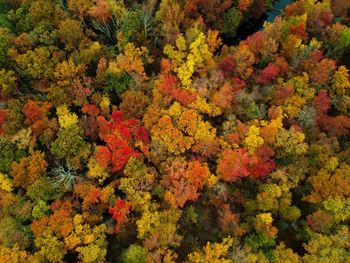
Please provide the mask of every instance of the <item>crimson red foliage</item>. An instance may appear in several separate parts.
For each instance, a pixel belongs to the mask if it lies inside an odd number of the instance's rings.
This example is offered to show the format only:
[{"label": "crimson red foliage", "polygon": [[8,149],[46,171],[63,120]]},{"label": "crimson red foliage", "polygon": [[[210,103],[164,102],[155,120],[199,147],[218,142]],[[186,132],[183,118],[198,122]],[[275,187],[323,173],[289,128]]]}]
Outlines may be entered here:
[{"label": "crimson red foliage", "polygon": [[161,80],[158,86],[159,90],[166,96],[169,97],[170,101],[175,100],[179,102],[184,105],[187,105],[192,102],[196,99],[196,96],[192,93],[186,90],[179,87],[177,78],[173,75],[169,74],[164,74],[161,78]]},{"label": "crimson red foliage", "polygon": [[139,140],[147,144],[149,143],[149,137],[148,133],[144,127],[140,125],[140,121],[136,119],[131,119],[125,120],[122,111],[115,111],[111,114],[111,118],[108,122],[103,116],[98,116],[99,130],[99,136],[106,144],[106,146],[97,146],[96,158],[98,162],[102,167],[106,168],[111,165],[111,171],[114,173],[121,171],[131,156],[137,157],[140,154],[131,147],[132,140]]},{"label": "crimson red foliage", "polygon": [[256,178],[265,176],[267,175],[276,169],[276,165],[275,161],[270,158],[274,155],[274,152],[271,147],[264,145],[260,145],[256,150],[253,157],[252,157],[249,170],[250,175]]},{"label": "crimson red foliage", "polygon": [[228,55],[219,63],[219,67],[223,73],[224,77],[227,78],[231,76],[233,72],[234,66],[234,62],[233,57],[232,55]]},{"label": "crimson red foliage", "polygon": [[327,111],[329,110],[330,106],[330,98],[325,90],[321,90],[314,100],[314,105],[316,112],[316,122],[321,129],[334,136],[340,136],[349,134],[350,124],[350,118],[346,116],[341,115],[337,116],[331,116],[327,115]]},{"label": "crimson red foliage", "polygon": [[127,216],[130,212],[131,205],[130,203],[119,198],[116,201],[114,206],[109,208],[108,212],[111,214],[112,218],[116,220],[117,222],[116,228],[115,228],[117,232],[120,231],[121,225],[128,221]]},{"label": "crimson red foliage", "polygon": [[4,133],[2,132],[4,132],[2,128],[1,128],[4,123],[6,122],[7,118],[7,113],[5,109],[0,109],[0,135]]},{"label": "crimson red foliage", "polygon": [[278,76],[280,72],[280,68],[273,64],[274,63],[269,63],[267,67],[260,71],[260,72],[257,78],[257,83],[261,84],[265,84],[272,81]]},{"label": "crimson red foliage", "polygon": [[330,107],[330,99],[326,91],[325,90],[321,90],[314,100],[314,106],[318,117],[319,116],[323,114],[326,114]]},{"label": "crimson red foliage", "polygon": [[249,48],[254,54],[256,56],[261,48],[262,48],[264,39],[264,36],[262,31],[258,31],[248,37],[244,42],[249,46]]}]

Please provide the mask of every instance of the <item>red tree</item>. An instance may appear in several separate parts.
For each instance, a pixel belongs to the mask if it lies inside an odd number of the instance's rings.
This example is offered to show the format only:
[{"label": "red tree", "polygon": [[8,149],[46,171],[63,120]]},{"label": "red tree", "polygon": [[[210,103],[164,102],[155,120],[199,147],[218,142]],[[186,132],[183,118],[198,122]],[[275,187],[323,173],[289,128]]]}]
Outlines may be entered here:
[{"label": "red tree", "polygon": [[265,84],[272,81],[279,75],[280,71],[279,67],[278,67],[272,63],[269,63],[267,67],[260,71],[260,72],[257,78],[257,83],[261,84]]}]

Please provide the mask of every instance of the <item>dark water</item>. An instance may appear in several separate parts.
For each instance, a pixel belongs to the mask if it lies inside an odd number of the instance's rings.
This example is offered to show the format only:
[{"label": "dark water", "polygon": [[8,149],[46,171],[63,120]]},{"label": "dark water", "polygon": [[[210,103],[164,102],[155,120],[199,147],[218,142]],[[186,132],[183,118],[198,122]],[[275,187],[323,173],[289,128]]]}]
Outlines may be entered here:
[{"label": "dark water", "polygon": [[281,14],[281,13],[287,5],[293,2],[293,0],[279,0],[274,2],[274,5],[272,9],[266,13],[267,16],[266,21],[271,22],[273,22],[276,17]]},{"label": "dark water", "polygon": [[242,40],[244,40],[249,36],[255,32],[261,30],[265,21],[272,22],[273,22],[275,18],[279,15],[281,15],[283,11],[286,6],[294,1],[295,0],[278,0],[276,1],[275,1],[272,9],[264,14],[260,19],[254,20],[251,19],[244,23],[239,26],[236,31],[236,36],[234,37],[228,37],[224,35],[221,35],[222,41],[223,39],[224,44],[229,45],[237,45]]}]

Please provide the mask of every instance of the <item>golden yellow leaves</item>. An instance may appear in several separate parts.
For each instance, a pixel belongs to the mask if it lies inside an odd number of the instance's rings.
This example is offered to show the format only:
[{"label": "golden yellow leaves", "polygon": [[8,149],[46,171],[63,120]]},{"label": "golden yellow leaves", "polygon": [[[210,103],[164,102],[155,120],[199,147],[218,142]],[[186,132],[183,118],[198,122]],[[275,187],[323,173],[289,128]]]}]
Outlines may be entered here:
[{"label": "golden yellow leaves", "polygon": [[188,255],[189,262],[194,263],[230,263],[233,261],[229,259],[228,255],[231,248],[233,244],[233,239],[229,237],[224,239],[221,243],[213,243],[207,242],[206,246],[202,249],[204,250],[199,252],[194,252]]},{"label": "golden yellow leaves", "polygon": [[110,62],[109,67],[107,71],[112,72],[118,74],[123,70],[130,74],[135,73],[144,78],[148,79],[144,70],[144,64],[151,63],[152,59],[148,54],[147,48],[143,47],[135,47],[134,43],[129,43],[125,45],[123,54],[120,54],[115,61]]},{"label": "golden yellow leaves", "polygon": [[73,125],[78,123],[78,116],[75,114],[70,112],[67,106],[66,105],[62,105],[62,106],[57,107],[56,111],[58,118],[59,123],[62,128],[68,128],[72,126]]},{"label": "golden yellow leaves", "polygon": [[185,136],[181,131],[173,125],[172,121],[170,116],[162,116],[159,120],[156,126],[154,126],[151,132],[152,134],[153,140],[159,141],[166,147],[168,151],[176,155],[178,155],[184,152],[190,148],[194,142],[193,138],[189,136]]},{"label": "golden yellow leaves", "polygon": [[[172,45],[166,45],[164,48],[164,52],[169,58],[173,59],[176,65],[175,71],[182,84],[186,88],[190,88],[192,82],[191,78],[194,73],[205,66],[212,57],[213,56],[212,51],[209,45],[205,35],[203,32],[199,32],[195,39],[192,41],[181,36],[176,40],[176,45],[177,51]],[[215,38],[215,34],[210,34],[210,41],[216,43],[212,38]]]},{"label": "golden yellow leaves", "polygon": [[11,180],[8,177],[8,176],[2,173],[0,173],[0,190],[3,190],[7,192],[11,192],[13,188],[13,184]]},{"label": "golden yellow leaves", "polygon": [[260,129],[254,125],[253,125],[251,126],[250,126],[245,138],[243,142],[243,145],[248,149],[249,153],[253,153],[257,147],[258,147],[264,143],[264,141],[260,136]]},{"label": "golden yellow leaves", "polygon": [[340,96],[345,95],[346,90],[350,88],[350,84],[348,71],[346,67],[341,65],[335,73],[333,79],[332,92]]},{"label": "golden yellow leaves", "polygon": [[215,141],[216,135],[216,129],[212,127],[210,123],[202,120],[202,117],[194,110],[186,108],[175,102],[168,110],[164,111],[164,115],[159,120],[157,124],[153,127],[151,131],[153,139],[161,143],[166,147],[168,151],[176,155],[178,155],[190,149],[193,144],[200,143],[204,141],[209,142]]}]

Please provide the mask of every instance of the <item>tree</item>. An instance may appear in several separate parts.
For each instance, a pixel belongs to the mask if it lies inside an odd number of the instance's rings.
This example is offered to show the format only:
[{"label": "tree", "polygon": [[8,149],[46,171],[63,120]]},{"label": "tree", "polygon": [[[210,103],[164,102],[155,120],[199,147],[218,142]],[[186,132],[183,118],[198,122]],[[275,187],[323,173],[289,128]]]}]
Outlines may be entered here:
[{"label": "tree", "polygon": [[[205,66],[212,58],[213,46],[210,46],[203,32],[195,32],[195,36],[196,36],[193,40],[187,39],[183,36],[180,36],[176,41],[176,48],[170,45],[165,45],[163,52],[171,59],[175,61],[178,66],[175,71],[182,84],[184,88],[189,88],[192,82],[191,78],[194,73]],[[214,41],[214,45],[217,43]]]},{"label": "tree", "polygon": [[338,197],[348,197],[350,192],[349,193],[350,187],[350,183],[347,178],[348,170],[348,165],[344,164],[344,165],[338,168],[332,173],[327,172],[326,170],[322,169],[315,175],[311,176],[308,180],[312,187],[312,192],[307,196],[305,198],[308,202],[313,203],[319,203],[326,200],[330,198]]},{"label": "tree", "polygon": [[61,41],[65,44],[65,49],[70,50],[78,47],[79,43],[82,41],[87,41],[83,31],[83,27],[81,22],[77,20],[71,19],[70,20],[69,18],[62,21],[60,21],[58,34]]},{"label": "tree", "polygon": [[280,158],[287,157],[299,156],[306,153],[308,146],[304,141],[305,139],[305,135],[301,132],[294,130],[290,130],[280,129],[277,134],[276,137],[275,150],[276,148],[276,156]]},{"label": "tree", "polygon": [[328,59],[323,59],[317,63],[316,64],[314,67],[311,67],[310,78],[314,81],[319,84],[324,83],[324,84],[328,83],[331,78],[331,76],[336,67],[335,62],[334,60]]},{"label": "tree", "polygon": [[119,107],[120,107],[121,111],[125,114],[126,118],[130,118],[141,119],[144,114],[144,112],[149,103],[150,102],[148,97],[141,91],[133,90],[132,89],[125,92],[121,95],[121,97],[122,101]]},{"label": "tree", "polygon": [[167,43],[173,44],[177,38],[180,34],[180,28],[184,20],[184,12],[182,12],[182,7],[178,1],[174,0],[163,0],[160,2],[159,9],[155,16],[160,25],[159,24],[160,29],[160,33],[164,38],[164,42]]},{"label": "tree", "polygon": [[333,77],[332,93],[334,94],[341,95],[339,96],[345,95],[346,91],[346,90],[350,88],[350,84],[348,71],[346,67],[342,66],[341,65],[335,73]]},{"label": "tree", "polygon": [[67,251],[64,246],[64,243],[54,236],[49,232],[45,232],[41,237],[35,239],[35,246],[40,250],[35,254],[38,256],[43,260],[48,260],[54,262],[61,262],[67,252]]},{"label": "tree", "polygon": [[251,126],[250,126],[245,138],[243,142],[243,144],[245,147],[249,152],[249,153],[253,153],[257,147],[258,147],[264,143],[264,140],[258,135],[260,135],[260,131],[259,128],[253,125]]},{"label": "tree", "polygon": [[148,51],[146,47],[137,47],[132,43],[127,43],[124,48],[122,54],[118,55],[115,61],[111,61],[108,68],[107,72],[111,72],[116,74],[117,76],[124,71],[129,74],[139,76],[142,80],[147,78],[144,68],[144,64],[152,62],[152,58],[149,56]]},{"label": "tree", "polygon": [[241,13],[235,8],[231,8],[223,14],[222,29],[223,33],[227,34],[230,37],[234,37],[236,34],[236,30],[238,27],[242,18]]},{"label": "tree", "polygon": [[250,51],[249,46],[241,43],[234,51],[233,54],[234,64],[236,65],[234,73],[239,75],[237,76],[241,78],[244,80],[248,79],[251,74],[252,74],[253,70],[252,66],[255,62],[255,58],[254,54]]},{"label": "tree", "polygon": [[57,138],[51,145],[51,151],[57,158],[61,159],[68,158],[72,160],[76,159],[75,160],[79,162],[78,157],[86,159],[86,153],[89,153],[90,145],[84,142],[83,134],[83,130],[77,125],[72,125],[64,129],[63,127],[58,131]]},{"label": "tree", "polygon": [[116,220],[117,222],[116,227],[115,225],[116,232],[119,232],[123,224],[127,222],[128,219],[127,216],[129,212],[131,204],[130,203],[119,198],[116,201],[114,206],[109,208],[108,212],[111,214],[112,218]]},{"label": "tree", "polygon": [[157,174],[155,170],[147,167],[141,159],[132,157],[128,161],[123,171],[123,176],[120,180],[120,185],[118,188],[125,193],[127,199],[131,204],[133,210],[138,211],[143,211],[148,209],[150,205],[152,196],[151,191],[152,191],[152,187],[155,182]]},{"label": "tree", "polygon": [[143,247],[139,245],[135,244],[133,244],[129,246],[127,250],[123,253],[122,260],[123,263],[132,263],[136,262],[145,263],[146,261],[147,251],[148,250]]},{"label": "tree", "polygon": [[310,233],[311,238],[309,242],[303,245],[307,252],[308,253],[304,255],[303,260],[310,261],[330,260],[331,261],[342,261],[349,257],[348,246],[343,240],[347,240],[349,237],[349,231],[347,226],[341,226],[336,230],[335,234],[329,235],[329,236],[317,233]]},{"label": "tree", "polygon": [[200,163],[199,161],[185,162],[174,161],[167,171],[167,180],[166,184],[168,189],[165,193],[164,199],[168,202],[174,207],[183,207],[187,201],[195,201],[199,196],[198,192],[204,185],[210,176],[210,172],[207,166]]},{"label": "tree", "polygon": [[103,25],[107,25],[110,21],[112,18],[111,10],[110,9],[109,2],[105,0],[98,0],[94,3],[96,4],[90,8],[88,12],[90,16],[96,19],[99,23]]},{"label": "tree", "polygon": [[107,247],[106,236],[106,226],[103,224],[93,226],[93,227],[88,224],[84,223],[82,215],[75,215],[73,219],[74,226],[72,233],[64,239],[65,245],[68,249],[74,249],[78,252],[78,256],[81,261],[85,263],[99,262],[104,261],[107,252],[106,245]]},{"label": "tree", "polygon": [[41,177],[45,175],[48,164],[45,160],[45,155],[41,152],[37,151],[33,153],[28,157],[21,158],[19,163],[13,163],[11,166],[11,174],[14,179],[14,184],[18,187],[22,187],[26,189],[28,186],[32,184]]},{"label": "tree", "polygon": [[232,75],[234,68],[234,63],[232,55],[226,55],[219,64],[219,67],[223,73],[224,77],[227,78]]},{"label": "tree", "polygon": [[249,175],[248,167],[250,160],[246,149],[239,149],[235,151],[231,150],[232,149],[228,149],[224,151],[223,151],[222,155],[223,157],[219,160],[217,168],[217,174],[224,180],[229,182],[233,182],[235,181],[240,177],[244,177]]},{"label": "tree", "polygon": [[[179,129],[174,126],[170,117],[166,115],[159,119],[157,124],[152,128],[151,133],[152,137],[155,142],[159,142],[162,145],[171,153],[178,155],[184,152],[189,149],[193,144],[193,139],[189,136],[185,136]],[[164,133],[165,129],[168,132]]]},{"label": "tree", "polygon": [[202,263],[211,262],[220,263],[218,262],[227,263],[231,262],[229,258],[229,251],[232,246],[234,242],[232,238],[228,237],[229,238],[224,238],[221,243],[213,243],[207,242],[206,246],[202,249],[204,250],[199,252],[194,252],[188,255],[189,262],[198,262]]},{"label": "tree", "polygon": [[173,100],[175,100],[184,105],[187,105],[195,100],[196,98],[195,94],[179,87],[177,78],[172,75],[168,74],[166,75],[162,75],[160,81],[158,85],[159,90],[166,96],[169,97],[169,103]]},{"label": "tree", "polygon": [[15,263],[19,263],[27,261],[31,258],[26,251],[20,249],[18,245],[16,245],[11,248],[1,245],[0,248],[0,260],[3,262],[8,262],[10,261]]},{"label": "tree", "polygon": [[49,78],[49,79],[53,77],[53,73],[54,67],[57,62],[51,55],[52,55],[49,49],[45,47],[39,47],[33,50],[28,51],[24,54],[18,55],[15,60],[19,67],[30,77],[34,79]]},{"label": "tree", "polygon": [[282,241],[274,250],[273,255],[274,253],[274,258],[276,263],[284,263],[282,262],[296,263],[300,262],[300,256],[299,258],[298,254],[294,253],[292,249],[288,248],[287,249],[285,245]]},{"label": "tree", "polygon": [[44,130],[48,128],[49,124],[48,115],[49,115],[49,111],[52,107],[52,104],[48,102],[41,102],[37,101],[29,100],[23,107],[22,111],[26,117],[27,118],[23,121],[25,125],[30,126],[35,136],[37,136],[41,134]]},{"label": "tree", "polygon": [[96,159],[99,165],[100,165],[104,168],[111,166],[112,173],[116,173],[122,170],[130,157],[136,157],[140,154],[133,149],[131,143],[133,139],[144,143],[148,143],[148,135],[146,130],[140,124],[138,120],[134,119],[124,120],[124,114],[120,111],[114,111],[109,121],[102,117],[98,117],[99,127],[99,137],[107,144],[104,146],[98,146],[96,152]]},{"label": "tree", "polygon": [[7,60],[7,53],[9,48],[10,48],[13,37],[9,29],[5,27],[1,27],[0,30],[0,63],[4,66]]},{"label": "tree", "polygon": [[138,32],[139,32],[142,27],[142,22],[140,12],[136,11],[126,11],[125,16],[124,14],[123,20],[121,24],[120,32],[118,34],[118,39],[119,41],[118,46],[120,50],[123,50],[124,46],[128,43],[134,41]]},{"label": "tree", "polygon": [[257,83],[265,84],[272,81],[279,75],[280,71],[279,67],[278,67],[272,63],[269,63],[267,67],[260,71],[260,72],[257,79]]},{"label": "tree", "polygon": [[14,143],[6,136],[0,136],[0,171],[6,173],[10,171],[12,163],[21,159],[21,157],[25,156],[25,151],[23,150],[18,149]]},{"label": "tree", "polygon": [[17,81],[16,83],[17,78],[14,71],[12,70],[6,71],[8,70],[2,69],[0,71],[0,88],[1,94],[5,95],[9,95],[15,93],[17,90]]},{"label": "tree", "polygon": [[110,135],[106,137],[106,146],[100,146],[97,148],[96,157],[98,162],[102,167],[106,168],[110,165],[112,165],[112,172],[115,173],[123,169],[124,166],[130,157],[134,156],[135,157],[138,155],[128,144],[120,135]]}]

